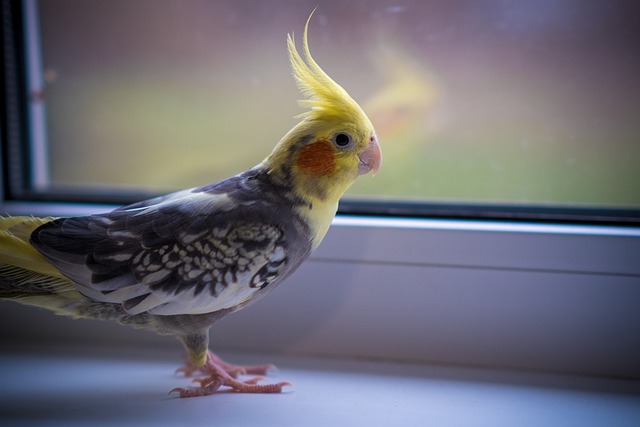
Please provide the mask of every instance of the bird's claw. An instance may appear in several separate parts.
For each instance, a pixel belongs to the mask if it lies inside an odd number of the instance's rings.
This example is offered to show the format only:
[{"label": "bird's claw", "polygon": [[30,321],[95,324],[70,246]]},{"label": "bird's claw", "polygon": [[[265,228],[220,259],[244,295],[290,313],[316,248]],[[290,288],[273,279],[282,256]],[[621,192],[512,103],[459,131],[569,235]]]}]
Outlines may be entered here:
[{"label": "bird's claw", "polygon": [[275,366],[271,364],[255,365],[250,365],[246,366],[236,365],[231,364],[223,360],[213,353],[214,352],[209,351],[209,359],[214,363],[226,371],[231,377],[235,378],[239,375],[266,375],[269,370],[276,370]]},{"label": "bird's claw", "polygon": [[[223,386],[229,387],[231,391],[243,393],[281,393],[283,387],[292,385],[287,382],[283,382],[272,384],[257,384],[265,378],[263,376],[268,370],[276,368],[272,365],[239,366],[230,364],[221,360],[213,353],[209,351],[207,361],[203,367],[197,367],[189,362],[183,367],[177,370],[177,372],[183,372],[187,377],[192,376],[197,370],[207,375],[200,378],[194,378],[193,382],[198,383],[199,387],[185,388],[180,387],[172,389],[169,393],[177,392],[182,397],[192,397],[209,395],[215,393]],[[255,374],[259,376],[243,381],[236,380],[236,376],[244,374]]]}]

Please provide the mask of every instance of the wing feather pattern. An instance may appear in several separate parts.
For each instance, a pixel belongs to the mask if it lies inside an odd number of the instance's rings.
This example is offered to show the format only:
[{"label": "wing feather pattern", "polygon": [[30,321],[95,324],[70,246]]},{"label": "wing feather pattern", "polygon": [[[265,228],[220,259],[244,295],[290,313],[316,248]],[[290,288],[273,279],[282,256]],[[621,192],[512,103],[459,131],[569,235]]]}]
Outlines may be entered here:
[{"label": "wing feather pattern", "polygon": [[[310,251],[309,231],[307,224],[294,213],[295,199],[285,197],[286,193],[270,187],[266,175],[251,171],[210,186],[185,191],[121,208],[106,214],[55,220],[40,227],[31,236],[31,243],[65,275],[74,281],[79,292],[92,299],[105,302],[120,303],[129,314],[147,313],[161,315],[209,313],[242,305],[283,279],[307,257]],[[273,193],[272,197],[255,197],[256,192],[268,191]]]}]

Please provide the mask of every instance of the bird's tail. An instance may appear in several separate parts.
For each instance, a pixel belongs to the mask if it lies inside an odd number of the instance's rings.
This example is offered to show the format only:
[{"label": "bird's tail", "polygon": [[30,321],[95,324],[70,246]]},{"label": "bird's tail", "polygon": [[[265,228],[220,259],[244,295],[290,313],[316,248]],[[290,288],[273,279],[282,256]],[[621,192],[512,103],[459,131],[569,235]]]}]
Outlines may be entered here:
[{"label": "bird's tail", "polygon": [[69,314],[66,308],[71,302],[80,300],[81,296],[70,281],[32,246],[29,241],[31,233],[41,225],[52,220],[54,218],[43,218],[16,216],[14,217],[0,217],[0,299],[14,300],[25,304],[38,306],[50,309],[61,314]]}]

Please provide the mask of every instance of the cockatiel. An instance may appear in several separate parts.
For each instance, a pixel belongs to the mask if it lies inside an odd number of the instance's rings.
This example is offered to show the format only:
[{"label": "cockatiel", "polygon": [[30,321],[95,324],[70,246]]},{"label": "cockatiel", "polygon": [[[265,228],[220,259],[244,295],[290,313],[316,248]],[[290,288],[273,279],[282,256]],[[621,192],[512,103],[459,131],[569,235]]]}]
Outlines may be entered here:
[{"label": "cockatiel", "polygon": [[70,317],[111,320],[177,337],[186,347],[190,361],[183,370],[187,375],[202,372],[198,387],[174,389],[183,397],[210,395],[224,385],[237,392],[279,392],[289,383],[259,384],[261,377],[239,382],[236,378],[239,373],[264,374],[270,365],[243,367],[227,364],[208,350],[208,330],[217,320],[258,300],[292,273],[321,242],[336,212],[339,199],[359,175],[377,171],[381,163],[381,152],[373,126],[359,105],[319,67],[310,54],[307,37],[310,16],[303,34],[303,57],[299,54],[292,36],[288,35],[288,50],[295,80],[306,99],[299,103],[309,109],[298,117],[302,120],[280,140],[267,158],[251,169],[222,181],[125,206],[107,213],[83,217],[57,218],[10,217],[0,219],[0,298],[46,308]]}]

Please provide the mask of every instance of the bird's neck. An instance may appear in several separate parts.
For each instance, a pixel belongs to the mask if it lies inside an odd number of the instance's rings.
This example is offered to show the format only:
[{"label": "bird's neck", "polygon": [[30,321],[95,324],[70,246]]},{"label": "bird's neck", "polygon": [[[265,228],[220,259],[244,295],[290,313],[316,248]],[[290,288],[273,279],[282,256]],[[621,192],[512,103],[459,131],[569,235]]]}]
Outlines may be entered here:
[{"label": "bird's neck", "polygon": [[313,234],[311,240],[313,251],[319,245],[325,236],[335,216],[338,205],[337,201],[334,203],[321,203],[305,205],[302,205],[295,208],[299,215],[307,221]]},{"label": "bird's neck", "polygon": [[268,169],[268,173],[269,179],[278,187],[287,189],[284,196],[292,200],[292,204],[293,210],[305,220],[313,234],[311,238],[313,251],[318,246],[324,237],[336,213],[339,200],[344,191],[325,191],[311,180],[297,175],[285,166]]}]

